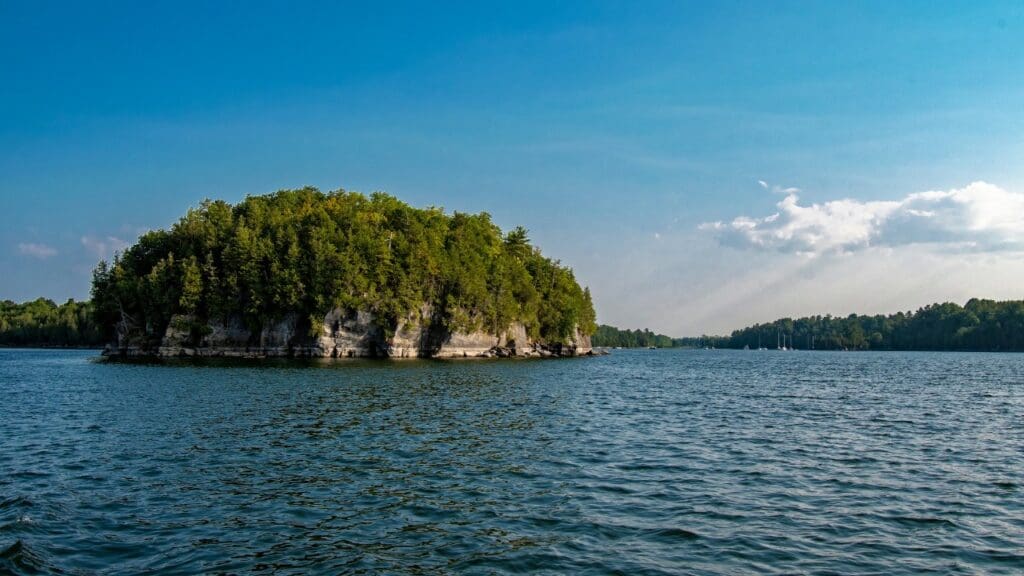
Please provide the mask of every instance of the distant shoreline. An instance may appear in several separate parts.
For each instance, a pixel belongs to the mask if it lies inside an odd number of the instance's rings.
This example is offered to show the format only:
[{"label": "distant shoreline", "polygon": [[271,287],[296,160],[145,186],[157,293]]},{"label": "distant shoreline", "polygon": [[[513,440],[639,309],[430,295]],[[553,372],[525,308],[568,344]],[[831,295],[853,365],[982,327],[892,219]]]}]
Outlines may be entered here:
[{"label": "distant shoreline", "polygon": [[703,351],[752,352],[824,352],[847,353],[890,353],[913,352],[944,353],[1024,353],[1024,350],[988,349],[858,349],[843,350],[831,349],[795,349],[781,350],[773,348],[767,348],[763,350],[734,348],[725,347],[708,349],[688,346],[654,347],[656,348],[633,346],[635,347],[620,347],[594,346],[594,350],[601,349],[609,352],[631,350],[670,350]]},{"label": "distant shoreline", "polygon": [[58,350],[62,349],[67,350],[94,350],[101,351],[105,348],[102,346],[91,346],[81,345],[77,346],[69,345],[46,345],[42,344],[20,345],[0,344],[0,349],[23,349]]}]

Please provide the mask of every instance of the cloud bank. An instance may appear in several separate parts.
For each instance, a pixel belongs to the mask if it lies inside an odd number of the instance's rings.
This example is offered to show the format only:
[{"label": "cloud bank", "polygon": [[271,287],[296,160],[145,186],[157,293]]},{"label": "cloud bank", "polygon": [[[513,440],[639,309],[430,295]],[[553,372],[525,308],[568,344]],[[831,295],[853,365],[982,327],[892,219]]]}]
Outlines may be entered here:
[{"label": "cloud bank", "polygon": [[912,193],[900,200],[863,202],[852,198],[800,206],[796,188],[781,189],[787,196],[777,204],[778,212],[760,219],[741,215],[729,222],[720,221],[701,224],[700,229],[714,234],[723,245],[809,255],[853,252],[873,246],[896,246],[912,244],[932,244],[973,251],[1024,250],[1024,194],[1008,191],[980,180],[960,189]]},{"label": "cloud bank", "polygon": [[54,248],[45,244],[37,243],[18,243],[18,251],[20,254],[39,259],[47,259],[57,254],[57,250]]},{"label": "cloud bank", "polygon": [[82,236],[81,243],[84,248],[99,259],[109,260],[115,252],[120,252],[126,249],[130,245],[126,241],[116,237],[110,236],[103,238],[92,236]]}]

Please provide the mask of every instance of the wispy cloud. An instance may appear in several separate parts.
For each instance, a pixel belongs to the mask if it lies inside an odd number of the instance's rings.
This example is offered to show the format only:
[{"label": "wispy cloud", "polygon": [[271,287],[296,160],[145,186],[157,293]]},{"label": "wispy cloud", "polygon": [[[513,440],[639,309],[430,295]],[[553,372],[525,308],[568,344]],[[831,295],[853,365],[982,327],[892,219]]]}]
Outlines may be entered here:
[{"label": "wispy cloud", "polygon": [[[1024,194],[1008,191],[986,182],[974,182],[963,188],[944,191],[930,191],[910,194],[899,200],[867,201],[845,199],[816,204],[800,205],[797,189],[772,186],[771,190],[784,192],[787,196],[777,204],[778,212],[759,219],[741,215],[728,222],[703,223],[699,229],[714,233],[721,243],[734,246],[813,255],[856,251],[871,246],[894,246],[912,244],[938,244],[979,251],[1024,249]],[[769,189],[767,183],[759,182],[764,188]]]},{"label": "wispy cloud", "polygon": [[790,187],[783,187],[776,185],[769,185],[766,181],[762,180],[757,180],[759,186],[776,194],[796,194],[800,192],[800,188]]},{"label": "wispy cloud", "polygon": [[110,259],[115,252],[123,251],[129,244],[124,240],[113,236],[99,237],[89,235],[81,237],[81,243],[84,248],[99,259]]},{"label": "wispy cloud", "polygon": [[18,243],[18,252],[23,255],[39,259],[46,259],[56,255],[59,252],[54,248],[48,245],[40,243]]}]

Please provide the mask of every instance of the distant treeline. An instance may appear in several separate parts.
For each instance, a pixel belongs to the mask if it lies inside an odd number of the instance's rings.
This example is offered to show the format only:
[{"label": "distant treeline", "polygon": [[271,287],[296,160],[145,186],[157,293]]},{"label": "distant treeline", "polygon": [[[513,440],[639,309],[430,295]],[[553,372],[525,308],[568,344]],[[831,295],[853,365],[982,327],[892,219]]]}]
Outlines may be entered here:
[{"label": "distant treeline", "polygon": [[599,325],[596,332],[592,335],[591,340],[593,346],[602,347],[620,347],[627,348],[656,346],[657,347],[674,347],[673,339],[668,336],[654,333],[648,329],[640,330],[623,330],[607,325]]},{"label": "distant treeline", "polygon": [[35,347],[100,347],[103,341],[102,335],[93,318],[92,305],[88,302],[78,302],[70,300],[60,306],[48,299],[39,298],[33,301],[19,304],[8,300],[0,302],[0,346]]},{"label": "distant treeline", "polygon": [[653,346],[659,348],[670,348],[674,347],[691,348],[718,346],[726,338],[713,336],[687,337],[675,338],[662,334],[657,334],[648,329],[625,330],[607,325],[599,325],[597,331],[592,337],[592,346],[599,347],[645,348]]},{"label": "distant treeline", "polygon": [[901,312],[889,315],[851,315],[846,317],[814,316],[795,319],[787,318],[734,331],[731,336],[713,339],[709,342],[716,347],[740,348],[761,346],[774,349],[784,336],[786,347],[801,349],[847,350],[998,351],[1024,351],[1024,301],[1002,301],[971,299],[964,307],[954,303],[933,304],[919,309],[915,312]]},{"label": "distant treeline", "polygon": [[796,319],[786,318],[737,330],[728,336],[709,336],[674,338],[644,330],[622,330],[601,324],[591,340],[594,346],[621,347],[705,347],[738,349],[763,347],[773,349],[779,346],[800,349],[839,350],[996,351],[1024,351],[1024,301],[1001,301],[971,299],[964,307],[954,303],[931,304],[917,310],[886,315],[813,316]]}]

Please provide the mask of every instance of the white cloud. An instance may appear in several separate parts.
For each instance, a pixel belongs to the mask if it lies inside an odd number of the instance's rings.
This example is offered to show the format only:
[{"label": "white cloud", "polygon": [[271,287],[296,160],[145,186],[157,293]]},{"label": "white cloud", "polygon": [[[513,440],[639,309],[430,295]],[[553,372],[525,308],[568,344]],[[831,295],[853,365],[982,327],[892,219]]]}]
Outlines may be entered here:
[{"label": "white cloud", "polygon": [[18,250],[20,254],[39,259],[46,259],[52,257],[58,253],[56,249],[45,244],[37,243],[18,243]]},{"label": "white cloud", "polygon": [[[817,314],[885,314],[916,309],[929,303],[953,301],[962,304],[971,298],[1019,299],[1024,279],[1024,258],[1011,250],[982,253],[940,249],[928,244],[871,247],[842,254],[827,254],[814,258],[799,258],[777,251],[751,252],[721,249],[713,236],[691,229],[663,232],[661,242],[651,242],[647,233],[624,237],[597,250],[571,258],[579,280],[592,288],[600,322],[630,328],[646,328],[672,335],[724,334],[752,323]],[[607,274],[608,262],[615,262],[616,274]]]},{"label": "white cloud", "polygon": [[760,187],[773,193],[778,194],[795,194],[800,192],[800,188],[790,187],[783,187],[776,185],[770,185],[766,181],[762,180],[758,180],[757,182]]},{"label": "white cloud", "polygon": [[115,252],[121,252],[129,246],[128,242],[119,238],[111,236],[101,238],[89,235],[81,237],[81,243],[88,251],[99,259],[109,260]]},{"label": "white cloud", "polygon": [[867,202],[851,199],[836,200],[819,204],[800,205],[796,189],[772,187],[772,191],[781,191],[787,196],[777,204],[778,211],[770,216],[759,218],[740,216],[729,222],[704,223],[698,228],[714,233],[722,244],[811,255],[850,252],[873,246],[894,246],[912,244],[935,244],[979,251],[1024,249],[1024,194],[1012,192],[984,182],[974,182],[961,189],[912,193],[900,200]]}]

